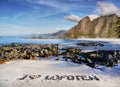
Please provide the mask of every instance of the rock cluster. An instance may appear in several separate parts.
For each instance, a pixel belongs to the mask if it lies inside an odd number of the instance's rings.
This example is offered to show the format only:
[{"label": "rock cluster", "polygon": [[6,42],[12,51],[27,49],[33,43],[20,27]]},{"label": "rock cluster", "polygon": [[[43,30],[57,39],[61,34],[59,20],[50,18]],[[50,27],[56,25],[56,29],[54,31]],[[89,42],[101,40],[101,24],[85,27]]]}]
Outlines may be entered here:
[{"label": "rock cluster", "polygon": [[108,67],[111,67],[117,64],[118,63],[120,63],[120,51],[118,50],[102,50],[90,52],[79,52],[82,51],[78,48],[62,48],[64,49],[61,49],[65,51],[61,54],[64,54],[64,57],[67,62],[68,60],[73,62],[76,63],[80,63],[78,64],[84,63],[89,66],[95,68],[96,68],[100,65],[104,65]]},{"label": "rock cluster", "polygon": [[81,53],[81,57],[82,56],[85,58],[87,58],[92,61],[92,62],[88,64],[89,66],[94,67],[100,65],[104,65],[110,67],[114,66],[118,63],[120,62],[120,50],[100,50],[96,51],[84,53]]},{"label": "rock cluster", "polygon": [[105,45],[97,42],[83,42],[81,43],[77,43],[77,45],[86,46],[103,46]]},{"label": "rock cluster", "polygon": [[66,61],[70,60],[75,61],[77,59],[75,58],[79,56],[76,55],[80,55],[81,49],[80,48],[76,48],[70,47],[72,48],[63,48],[60,50],[64,51],[60,54],[63,55]]},{"label": "rock cluster", "polygon": [[[43,45],[27,44],[18,44],[12,43],[11,45],[7,45],[3,46],[0,47],[0,64],[4,62],[5,61],[7,61],[15,59],[37,59],[39,57],[45,58],[49,58],[51,56],[60,56],[62,55],[64,60],[66,61],[70,61],[75,63],[79,63],[79,64],[83,63],[91,67],[95,68],[99,66],[100,65],[104,65],[108,67],[112,67],[117,64],[120,63],[120,50],[101,50],[89,52],[82,52],[80,48],[71,47],[69,48],[62,48],[60,49],[58,44],[49,44]],[[103,46],[103,44],[95,43],[82,43],[79,45],[96,46]],[[62,60],[59,57],[55,60]]]},{"label": "rock cluster", "polygon": [[92,61],[87,58],[83,58],[85,57],[81,56],[81,49],[77,48],[68,48],[64,49],[66,48],[61,49],[65,51],[61,54],[64,54],[64,57],[66,61],[72,61],[72,62],[81,64],[82,63],[92,63],[90,62]]},{"label": "rock cluster", "polygon": [[55,56],[59,55],[60,53],[60,51],[58,47],[58,44],[44,45],[38,45],[26,44],[22,45],[13,43],[13,44],[0,47],[0,61],[10,60],[15,59],[36,59],[38,57],[42,57],[47,58],[54,55]]}]

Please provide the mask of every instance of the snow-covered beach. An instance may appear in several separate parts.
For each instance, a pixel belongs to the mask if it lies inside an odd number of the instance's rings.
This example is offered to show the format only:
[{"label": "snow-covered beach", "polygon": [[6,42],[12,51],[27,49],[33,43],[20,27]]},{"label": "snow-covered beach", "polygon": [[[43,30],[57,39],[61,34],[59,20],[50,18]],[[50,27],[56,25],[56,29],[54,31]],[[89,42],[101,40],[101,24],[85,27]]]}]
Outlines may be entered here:
[{"label": "snow-covered beach", "polygon": [[[120,66],[119,64],[111,68],[103,66],[99,66],[99,67],[95,69],[88,66],[84,64],[79,64],[73,63],[69,61],[58,60],[58,61],[53,58],[49,59],[33,60],[14,60],[0,65],[0,87],[63,87],[61,86],[66,87],[119,87],[120,85],[119,81],[120,79]],[[100,47],[86,47],[74,45],[77,43],[70,43],[70,41],[69,41],[63,45],[66,47],[78,47],[85,51],[90,50],[100,49],[109,50],[109,49],[120,50],[120,40],[118,39],[87,39],[81,40],[80,39],[76,42],[83,41],[93,41],[102,43],[106,46]],[[38,40],[36,41],[38,41],[37,43],[40,41]],[[58,79],[61,78],[63,79]]]},{"label": "snow-covered beach", "polygon": [[0,0],[0,87],[120,87],[120,0]]},{"label": "snow-covered beach", "polygon": [[[120,83],[119,84],[120,76],[120,69],[117,70],[119,70],[118,72],[111,69],[106,69],[106,71],[102,71],[98,69],[93,69],[83,64],[81,65],[76,64],[69,62],[62,61],[48,60],[18,60],[16,61],[12,61],[2,65],[0,65],[0,87],[63,87],[84,87],[119,87]],[[55,79],[57,80],[45,80],[45,78],[47,75],[52,76],[58,75],[60,76],[64,75],[68,76],[70,75],[74,76],[79,75],[83,76],[84,75],[89,76],[93,75],[100,79],[98,80],[82,80],[80,79],[79,81],[74,78],[74,80],[68,80],[65,78],[64,78],[61,80]],[[32,79],[29,78],[29,76],[22,80],[19,79],[25,75],[27,75],[25,74],[33,76],[34,75],[41,75],[41,77]],[[85,78],[86,79],[89,77]],[[55,76],[54,78],[56,78]]]}]

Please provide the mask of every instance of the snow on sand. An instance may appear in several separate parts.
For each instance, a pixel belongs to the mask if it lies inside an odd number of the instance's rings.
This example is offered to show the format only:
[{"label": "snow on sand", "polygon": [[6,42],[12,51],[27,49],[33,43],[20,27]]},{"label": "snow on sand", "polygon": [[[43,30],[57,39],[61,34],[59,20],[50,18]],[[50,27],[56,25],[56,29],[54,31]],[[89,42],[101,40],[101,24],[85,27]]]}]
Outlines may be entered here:
[{"label": "snow on sand", "polygon": [[[107,71],[105,72],[98,69],[93,69],[83,64],[79,65],[80,64],[76,64],[69,62],[62,61],[48,60],[18,60],[14,61],[8,62],[5,64],[0,65],[0,87],[120,87],[120,82],[119,84],[120,78],[120,74],[117,74],[113,72],[107,72]],[[75,78],[77,75],[83,76],[87,76],[87,78],[90,76],[95,76],[100,79],[98,80],[95,79],[91,80],[84,80],[80,78],[80,80],[78,80]],[[53,81],[53,79],[49,79],[45,80],[45,77],[49,75],[50,76],[54,76],[59,75],[57,76],[62,76],[64,77],[60,80],[56,79],[56,76]],[[68,79],[66,79],[68,78],[63,76],[72,76]],[[34,76],[37,78],[32,79],[32,76]],[[25,76],[26,75],[25,79],[21,79]],[[75,77],[74,78],[75,79],[72,79],[71,78]],[[107,70],[109,71],[109,69]],[[70,78],[71,80],[69,80]],[[41,77],[38,77],[39,76]]]}]

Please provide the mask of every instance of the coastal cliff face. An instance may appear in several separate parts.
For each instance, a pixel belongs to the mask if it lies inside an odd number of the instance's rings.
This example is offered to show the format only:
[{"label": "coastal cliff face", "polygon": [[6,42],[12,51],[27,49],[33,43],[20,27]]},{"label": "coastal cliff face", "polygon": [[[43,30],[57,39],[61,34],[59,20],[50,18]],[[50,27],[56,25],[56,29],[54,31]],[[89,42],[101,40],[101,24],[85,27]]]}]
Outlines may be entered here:
[{"label": "coastal cliff face", "polygon": [[78,25],[77,25],[72,28],[66,33],[59,37],[62,38],[82,38],[80,37],[94,38],[98,37],[103,38],[118,38],[117,35],[118,37],[117,33],[118,33],[116,30],[116,23],[119,19],[120,18],[116,15],[115,14],[111,15],[101,16],[96,19],[95,18],[92,22],[88,16],[79,21]]}]

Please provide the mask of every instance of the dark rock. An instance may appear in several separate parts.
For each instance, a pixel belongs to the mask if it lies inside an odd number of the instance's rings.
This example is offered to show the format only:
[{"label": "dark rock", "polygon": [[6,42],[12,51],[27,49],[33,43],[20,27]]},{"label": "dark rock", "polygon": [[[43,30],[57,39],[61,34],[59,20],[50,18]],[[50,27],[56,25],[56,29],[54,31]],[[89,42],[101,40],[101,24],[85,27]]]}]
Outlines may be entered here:
[{"label": "dark rock", "polygon": [[91,52],[81,53],[81,56],[85,57],[83,58],[88,58],[94,63],[90,64],[92,63],[89,64],[88,62],[88,65],[93,66],[95,65],[93,64],[98,64],[108,66],[106,67],[111,67],[117,64],[120,57],[119,51],[120,52],[119,50],[98,50],[100,51],[95,51]]},{"label": "dark rock", "polygon": [[96,42],[84,42],[82,43],[77,43],[77,45],[86,46],[104,46],[104,44]]},{"label": "dark rock", "polygon": [[29,44],[25,44],[19,45],[21,44],[11,43],[13,44],[2,46],[0,48],[0,60],[4,60],[19,59],[37,59],[37,57],[42,57],[47,58],[51,56],[56,56],[60,55],[60,51],[58,46],[60,45],[56,44],[40,45]]},{"label": "dark rock", "polygon": [[93,68],[96,68],[100,65],[104,65],[108,67],[110,67],[114,66],[120,62],[119,59],[120,61],[120,50],[101,50],[89,52],[81,52],[81,49],[77,48],[72,48],[73,47],[69,48],[64,48],[60,49],[64,52],[60,53],[65,57],[62,57],[66,60],[64,61],[71,61],[75,63],[80,63],[78,64],[84,63],[89,66]]},{"label": "dark rock", "polygon": [[100,64],[94,63],[88,63],[87,65],[93,68],[97,68],[99,65]]},{"label": "dark rock", "polygon": [[61,58],[57,58],[54,60],[63,60]]}]

